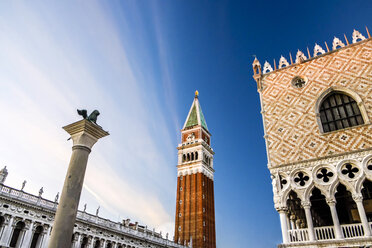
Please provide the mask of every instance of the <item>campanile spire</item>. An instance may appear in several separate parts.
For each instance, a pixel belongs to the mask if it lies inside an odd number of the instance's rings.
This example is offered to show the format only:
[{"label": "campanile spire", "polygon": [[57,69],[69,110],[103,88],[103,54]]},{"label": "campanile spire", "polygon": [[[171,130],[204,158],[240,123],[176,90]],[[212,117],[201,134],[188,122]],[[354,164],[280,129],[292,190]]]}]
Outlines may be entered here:
[{"label": "campanile spire", "polygon": [[194,248],[216,248],[215,227],[214,194],[214,186],[213,182],[214,178],[213,159],[214,152],[210,145],[210,139],[211,135],[208,129],[199,101],[199,92],[196,90],[194,99],[181,132],[181,144],[178,145],[178,166],[177,197],[175,223],[175,241],[188,244],[192,242]]}]

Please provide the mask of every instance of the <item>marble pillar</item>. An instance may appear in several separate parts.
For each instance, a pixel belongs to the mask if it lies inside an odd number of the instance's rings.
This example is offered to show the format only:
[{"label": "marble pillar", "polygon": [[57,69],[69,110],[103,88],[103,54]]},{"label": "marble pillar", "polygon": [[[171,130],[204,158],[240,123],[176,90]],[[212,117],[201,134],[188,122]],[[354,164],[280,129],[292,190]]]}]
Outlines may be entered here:
[{"label": "marble pillar", "polygon": [[48,247],[51,248],[63,248],[70,247],[79,202],[89,155],[94,144],[101,138],[110,135],[99,126],[85,119],[82,120],[64,127],[64,130],[70,134],[73,141],[72,153],[61,196],[57,210],[53,227]]}]

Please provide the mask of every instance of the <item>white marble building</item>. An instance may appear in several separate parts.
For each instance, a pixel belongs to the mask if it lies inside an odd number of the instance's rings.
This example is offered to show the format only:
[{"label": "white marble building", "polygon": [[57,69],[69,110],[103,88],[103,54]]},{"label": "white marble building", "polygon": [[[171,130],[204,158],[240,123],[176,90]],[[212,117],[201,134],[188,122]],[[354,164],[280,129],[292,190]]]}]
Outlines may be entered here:
[{"label": "white marble building", "polygon": [[[42,198],[42,188],[38,196],[4,185],[8,173],[6,167],[0,170],[0,247],[35,248],[47,248],[48,242],[53,224],[55,212],[58,205],[58,195],[54,201],[52,201]],[[73,237],[71,237],[71,248],[155,248],[166,247],[179,248],[186,247],[169,240],[167,235],[163,238],[161,232],[157,233],[153,230],[148,230],[146,226],[142,226],[137,223],[130,223],[129,219],[125,220],[121,223],[115,222],[98,216],[98,210],[96,215],[82,211],[78,211],[76,221]],[[189,248],[193,245],[189,243]]]}]

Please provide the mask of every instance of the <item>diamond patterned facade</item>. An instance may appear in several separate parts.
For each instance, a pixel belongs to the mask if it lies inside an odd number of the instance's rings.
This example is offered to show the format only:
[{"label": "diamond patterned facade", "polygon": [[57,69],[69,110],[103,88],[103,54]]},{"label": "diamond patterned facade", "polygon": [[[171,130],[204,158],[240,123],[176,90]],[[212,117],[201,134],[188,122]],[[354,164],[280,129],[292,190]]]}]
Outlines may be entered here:
[{"label": "diamond patterned facade", "polygon": [[310,56],[309,48],[306,55],[298,50],[296,63],[290,63],[282,56],[278,65],[274,65],[275,70],[267,70],[272,66],[266,61],[262,72],[259,60],[255,59],[253,63],[254,78],[257,84],[261,102],[269,169],[271,174],[275,209],[279,212],[283,243],[278,247],[360,247],[372,244],[372,126],[370,121],[372,117],[372,39],[367,28],[368,39],[355,29],[351,45],[345,35],[345,41],[334,38],[331,52],[326,42],[326,50],[316,44],[314,48],[314,57]]}]

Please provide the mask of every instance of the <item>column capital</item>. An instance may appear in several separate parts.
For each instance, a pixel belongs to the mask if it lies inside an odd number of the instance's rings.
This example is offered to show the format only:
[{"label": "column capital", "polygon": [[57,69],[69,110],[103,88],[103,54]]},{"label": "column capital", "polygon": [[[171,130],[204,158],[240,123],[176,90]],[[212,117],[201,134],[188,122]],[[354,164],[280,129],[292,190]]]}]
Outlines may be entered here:
[{"label": "column capital", "polygon": [[355,202],[362,202],[363,200],[363,195],[360,193],[356,193],[358,194],[352,194],[352,197]]},{"label": "column capital", "polygon": [[283,206],[281,207],[277,207],[276,209],[278,213],[287,213],[288,209],[288,208]]},{"label": "column capital", "polygon": [[109,133],[108,132],[103,130],[100,126],[89,121],[85,119],[76,122],[63,127],[64,130],[71,135],[71,139],[73,140],[73,147],[77,147],[81,146],[89,149],[89,151],[98,140],[99,139],[109,135]]},{"label": "column capital", "polygon": [[326,201],[328,205],[335,205],[337,203],[336,200],[337,199],[331,198],[326,198]]},{"label": "column capital", "polygon": [[311,205],[311,202],[309,201],[302,201],[301,204],[304,209],[310,209]]}]

